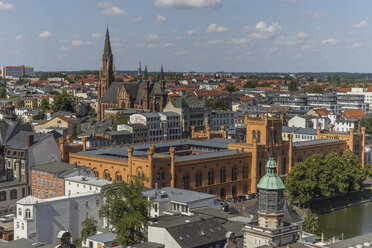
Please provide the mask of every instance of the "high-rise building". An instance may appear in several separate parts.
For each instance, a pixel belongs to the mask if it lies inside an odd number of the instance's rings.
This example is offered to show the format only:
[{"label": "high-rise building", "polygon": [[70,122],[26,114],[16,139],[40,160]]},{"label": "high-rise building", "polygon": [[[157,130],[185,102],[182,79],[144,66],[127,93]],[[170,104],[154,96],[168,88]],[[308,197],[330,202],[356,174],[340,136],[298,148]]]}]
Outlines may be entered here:
[{"label": "high-rise building", "polygon": [[8,77],[13,77],[17,78],[26,76],[31,77],[35,76],[34,75],[34,67],[28,67],[24,65],[20,66],[2,66],[1,69],[1,75],[3,78]]}]

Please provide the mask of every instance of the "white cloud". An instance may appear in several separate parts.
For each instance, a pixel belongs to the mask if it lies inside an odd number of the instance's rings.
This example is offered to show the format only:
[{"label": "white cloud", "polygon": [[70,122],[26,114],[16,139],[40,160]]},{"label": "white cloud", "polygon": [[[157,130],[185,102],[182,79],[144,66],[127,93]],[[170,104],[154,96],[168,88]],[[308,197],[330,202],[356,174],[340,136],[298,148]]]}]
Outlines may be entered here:
[{"label": "white cloud", "polygon": [[187,34],[190,35],[194,35],[195,33],[195,31],[190,29],[190,30],[187,31]]},{"label": "white cloud", "polygon": [[38,40],[43,40],[48,39],[52,37],[52,34],[48,31],[44,31],[38,35]]},{"label": "white cloud", "polygon": [[183,40],[183,37],[182,36],[178,36],[174,39],[179,40]]},{"label": "white cloud", "polygon": [[0,3],[0,12],[12,10],[14,9],[14,5],[2,2],[1,0]]},{"label": "white cloud", "polygon": [[112,7],[112,3],[111,3],[108,1],[102,1],[104,2],[99,2],[97,3],[97,7],[102,8],[108,8]]},{"label": "white cloud", "polygon": [[155,34],[151,34],[147,36],[146,41],[148,42],[152,41],[160,39],[159,38],[159,36]]},{"label": "white cloud", "polygon": [[161,15],[157,15],[156,20],[157,23],[166,23],[167,21],[165,17]]},{"label": "white cloud", "polygon": [[325,45],[329,44],[330,45],[334,45],[340,43],[340,41],[332,38],[330,38],[326,40],[322,40],[321,43]]},{"label": "white cloud", "polygon": [[202,54],[200,55],[199,55],[192,57],[192,61],[200,61],[208,59],[208,56]]},{"label": "white cloud", "polygon": [[174,28],[171,32],[174,34],[176,34],[179,30],[176,28]]},{"label": "white cloud", "polygon": [[316,27],[317,30],[321,30],[325,29],[321,26]]},{"label": "white cloud", "polygon": [[356,42],[352,44],[352,47],[355,48],[359,48],[363,46],[364,44],[361,42]]},{"label": "white cloud", "polygon": [[226,27],[216,27],[218,26],[214,23],[212,23],[206,30],[205,32],[208,33],[214,33],[227,32],[228,30],[228,28]]},{"label": "white cloud", "polygon": [[245,32],[249,33],[248,37],[252,39],[271,39],[277,37],[277,35],[281,32],[282,28],[278,23],[272,23],[272,24],[268,26],[265,22],[261,21],[260,20],[254,27],[250,26],[246,26],[243,28],[243,32]]},{"label": "white cloud", "polygon": [[245,38],[240,38],[242,39],[232,39],[227,41],[228,44],[239,45],[245,44],[249,42],[249,39]]},{"label": "white cloud", "polygon": [[79,47],[89,45],[92,43],[89,41],[85,42],[81,40],[77,40],[75,39],[71,41],[71,45],[75,47]]},{"label": "white cloud", "polygon": [[184,50],[180,50],[182,51],[174,52],[175,55],[182,55],[186,54],[186,51]]},{"label": "white cloud", "polygon": [[222,7],[222,0],[155,0],[153,4],[157,7],[169,8],[186,9],[199,9],[203,8],[210,9],[214,9]]},{"label": "white cloud", "polygon": [[305,18],[312,18],[317,19],[324,18],[328,16],[328,14],[322,11],[315,12],[311,11],[306,12],[303,16]]},{"label": "white cloud", "polygon": [[95,33],[91,34],[91,37],[94,38],[100,38],[101,36],[101,34],[99,33]]},{"label": "white cloud", "polygon": [[141,22],[142,21],[142,17],[140,17],[132,19],[133,22]]},{"label": "white cloud", "polygon": [[60,51],[65,51],[63,52],[69,51],[69,48],[63,45],[60,47]]},{"label": "white cloud", "polygon": [[212,41],[208,41],[207,44],[210,45],[216,45],[221,43],[221,40],[210,40]]},{"label": "white cloud", "polygon": [[60,43],[65,44],[69,43],[69,40],[60,40]]},{"label": "white cloud", "polygon": [[174,45],[171,43],[165,43],[163,46],[166,48],[172,47]]},{"label": "white cloud", "polygon": [[21,35],[17,35],[15,39],[18,41],[26,39],[25,38],[25,36]]},{"label": "white cloud", "polygon": [[368,26],[368,22],[364,20],[359,23],[352,25],[353,30],[354,29],[358,29],[367,28]]},{"label": "white cloud", "polygon": [[129,13],[124,10],[117,7],[112,7],[107,9],[102,12],[103,15],[112,16],[129,15],[127,14]]},{"label": "white cloud", "polygon": [[306,33],[302,32],[301,32],[297,34],[296,33],[296,37],[302,39],[304,39],[308,37]]},{"label": "white cloud", "polygon": [[274,48],[269,48],[267,52],[269,53],[267,54],[272,54],[276,53],[279,49],[276,47],[272,47]]}]

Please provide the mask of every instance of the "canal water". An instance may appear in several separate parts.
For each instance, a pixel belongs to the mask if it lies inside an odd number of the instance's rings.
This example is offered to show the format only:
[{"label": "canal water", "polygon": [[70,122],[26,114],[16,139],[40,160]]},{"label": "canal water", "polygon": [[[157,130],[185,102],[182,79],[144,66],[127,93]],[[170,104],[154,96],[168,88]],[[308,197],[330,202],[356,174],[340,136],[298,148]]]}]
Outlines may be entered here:
[{"label": "canal water", "polygon": [[343,238],[345,239],[372,232],[372,202],[369,202],[355,206],[342,209],[330,213],[319,215],[319,236],[322,232],[325,238],[331,238],[334,236],[340,240],[343,232]]}]

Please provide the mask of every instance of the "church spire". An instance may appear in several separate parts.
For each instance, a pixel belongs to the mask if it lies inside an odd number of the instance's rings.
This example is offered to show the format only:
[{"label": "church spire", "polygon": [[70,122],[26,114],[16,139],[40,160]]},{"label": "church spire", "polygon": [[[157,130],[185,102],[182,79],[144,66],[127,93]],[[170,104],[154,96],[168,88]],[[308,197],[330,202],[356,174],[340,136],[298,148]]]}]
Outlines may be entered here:
[{"label": "church spire", "polygon": [[105,39],[104,51],[104,55],[110,55],[112,54],[110,40],[109,31],[108,27],[107,27]]},{"label": "church spire", "polygon": [[148,80],[148,75],[147,64],[145,67],[144,76],[144,80]]},{"label": "church spire", "polygon": [[141,63],[139,60],[138,69],[137,76],[141,76],[142,74]]},{"label": "church spire", "polygon": [[164,76],[163,65],[161,65],[160,79],[160,81],[164,81]]}]

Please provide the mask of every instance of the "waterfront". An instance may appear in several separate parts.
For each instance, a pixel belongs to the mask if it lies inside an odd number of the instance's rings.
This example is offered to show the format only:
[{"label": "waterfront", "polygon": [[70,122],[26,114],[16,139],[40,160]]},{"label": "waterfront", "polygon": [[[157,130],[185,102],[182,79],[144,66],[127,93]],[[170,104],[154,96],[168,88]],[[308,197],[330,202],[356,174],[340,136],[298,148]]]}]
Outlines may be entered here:
[{"label": "waterfront", "polygon": [[372,202],[368,202],[363,204],[338,210],[330,213],[319,215],[319,224],[320,222],[319,234],[323,233],[325,238],[332,238],[334,235],[337,239],[341,239],[343,233],[343,239],[353,237],[367,233],[372,232]]}]

